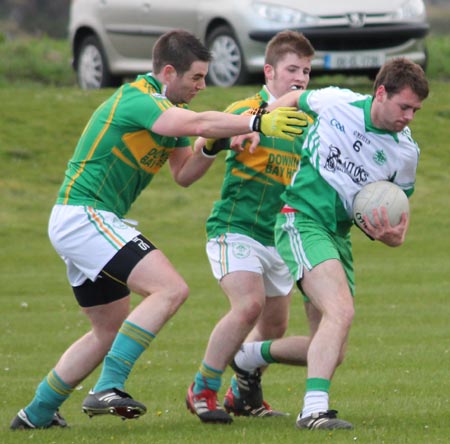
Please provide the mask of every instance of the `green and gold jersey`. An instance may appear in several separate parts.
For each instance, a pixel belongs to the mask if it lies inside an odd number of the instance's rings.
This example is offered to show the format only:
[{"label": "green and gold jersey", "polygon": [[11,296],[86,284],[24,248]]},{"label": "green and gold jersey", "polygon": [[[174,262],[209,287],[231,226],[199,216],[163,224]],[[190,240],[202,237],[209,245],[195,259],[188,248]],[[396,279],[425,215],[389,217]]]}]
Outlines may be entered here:
[{"label": "green and gold jersey", "polygon": [[[252,155],[246,150],[240,153],[230,151],[226,158],[226,171],[222,187],[220,200],[215,203],[206,225],[208,240],[224,233],[239,233],[249,236],[267,246],[274,246],[274,228],[276,215],[282,207],[283,203],[280,196],[291,180],[300,163],[300,150],[303,138],[298,136],[295,141],[291,142],[261,135],[260,143]],[[234,103],[227,108],[226,112],[237,114],[241,114],[251,108],[257,108],[269,102],[270,96],[265,86],[259,93],[252,97]]]},{"label": "green and gold jersey", "polygon": [[95,111],[82,134],[65,173],[65,179],[59,191],[57,204],[86,205],[99,209],[110,211],[121,217],[125,215],[134,201],[168,159],[174,148],[190,146],[190,139],[183,137],[178,138],[162,136],[151,131],[153,124],[164,111],[174,105],[163,94],[163,85],[150,75],[141,75],[134,82],[123,85]]}]

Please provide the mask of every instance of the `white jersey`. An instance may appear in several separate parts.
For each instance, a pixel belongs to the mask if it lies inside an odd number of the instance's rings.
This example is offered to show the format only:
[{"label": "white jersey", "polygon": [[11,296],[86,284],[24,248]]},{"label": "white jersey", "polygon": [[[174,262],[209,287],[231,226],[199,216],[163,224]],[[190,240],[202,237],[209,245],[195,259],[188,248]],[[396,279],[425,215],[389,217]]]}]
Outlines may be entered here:
[{"label": "white jersey", "polygon": [[373,97],[356,93],[347,89],[330,87],[313,91],[307,91],[301,96],[299,106],[303,110],[317,117],[316,121],[310,130],[303,146],[301,166],[284,194],[283,198],[288,205],[328,225],[336,232],[337,226],[343,222],[347,229],[351,222],[352,206],[355,195],[366,184],[381,180],[387,180],[396,183],[409,195],[413,192],[419,155],[419,148],[412,138],[409,127],[398,133],[375,128],[369,116]]}]

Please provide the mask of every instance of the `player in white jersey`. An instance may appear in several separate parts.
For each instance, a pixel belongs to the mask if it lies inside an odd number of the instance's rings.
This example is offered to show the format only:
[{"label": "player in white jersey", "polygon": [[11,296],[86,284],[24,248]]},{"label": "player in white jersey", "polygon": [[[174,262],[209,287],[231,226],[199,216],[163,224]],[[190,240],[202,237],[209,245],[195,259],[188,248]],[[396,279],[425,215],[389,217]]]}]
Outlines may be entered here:
[{"label": "player in white jersey", "polygon": [[[303,146],[301,166],[282,197],[286,204],[278,216],[275,232],[277,248],[305,297],[308,318],[316,320],[310,328],[310,343],[306,353],[303,345],[306,338],[293,336],[266,342],[244,344],[235,359],[238,366],[251,373],[269,361],[303,365],[307,364],[306,392],[302,409],[296,421],[297,428],[320,429],[352,428],[352,424],[337,417],[335,410],[329,410],[328,394],[332,377],[337,367],[343,360],[354,312],[354,276],[350,234],[353,197],[365,184],[380,180],[389,180],[400,186],[409,197],[413,193],[419,150],[407,126],[428,95],[428,83],[420,66],[400,57],[386,63],[381,69],[375,81],[372,97],[337,88],[326,88],[322,90],[291,92],[274,105],[290,106],[297,104],[305,111],[313,113],[317,118]],[[379,215],[375,209],[373,224],[365,217],[367,235],[389,246],[400,246],[404,241],[408,225],[408,216],[404,212],[398,226],[391,226],[384,208]]]}]

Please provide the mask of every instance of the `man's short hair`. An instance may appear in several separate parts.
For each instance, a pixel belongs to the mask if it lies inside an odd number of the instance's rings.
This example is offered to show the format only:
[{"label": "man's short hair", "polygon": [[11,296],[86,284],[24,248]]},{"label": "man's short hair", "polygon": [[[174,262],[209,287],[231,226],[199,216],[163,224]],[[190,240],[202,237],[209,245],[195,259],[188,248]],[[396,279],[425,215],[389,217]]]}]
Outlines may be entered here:
[{"label": "man's short hair", "polygon": [[315,51],[311,43],[301,32],[286,30],[278,33],[267,43],[265,54],[265,63],[274,66],[289,53],[294,53],[300,58],[306,57],[311,59],[314,55]]},{"label": "man's short hair", "polygon": [[374,82],[374,95],[379,86],[383,85],[389,97],[402,91],[404,88],[409,87],[417,96],[421,100],[425,100],[429,93],[429,86],[424,71],[421,66],[403,57],[399,57],[390,60],[381,67]]},{"label": "man's short hair", "polygon": [[198,61],[209,62],[211,59],[211,53],[201,42],[196,36],[182,29],[176,29],[163,34],[154,45],[152,57],[153,71],[156,74],[160,73],[163,67],[167,65],[172,65],[180,76],[190,69],[193,62]]}]

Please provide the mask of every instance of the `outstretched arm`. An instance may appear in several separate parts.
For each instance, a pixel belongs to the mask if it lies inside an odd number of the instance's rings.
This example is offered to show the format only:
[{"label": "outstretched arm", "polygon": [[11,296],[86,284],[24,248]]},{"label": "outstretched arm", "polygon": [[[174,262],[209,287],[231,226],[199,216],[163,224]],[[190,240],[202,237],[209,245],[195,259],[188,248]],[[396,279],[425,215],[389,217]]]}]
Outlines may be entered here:
[{"label": "outstretched arm", "polygon": [[173,107],[163,112],[150,129],[155,133],[171,137],[190,136],[200,136],[218,139],[247,133],[251,131],[257,131],[266,135],[291,140],[304,131],[300,127],[305,126],[304,118],[293,108],[279,108],[269,113],[257,115],[238,115],[213,111],[208,111],[199,113],[181,108]]}]

